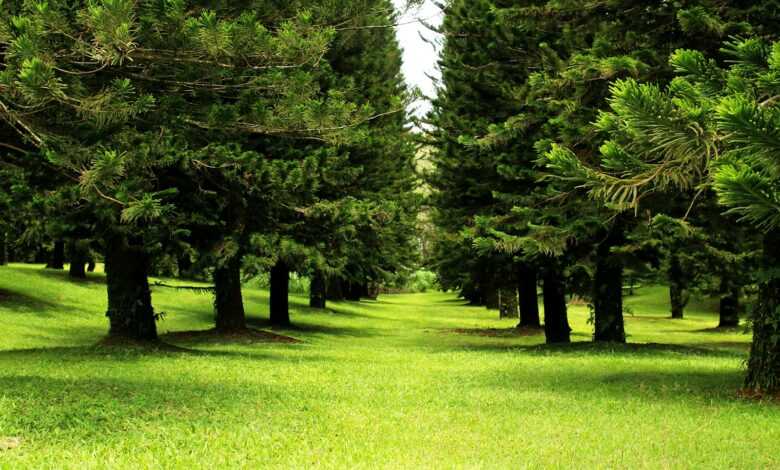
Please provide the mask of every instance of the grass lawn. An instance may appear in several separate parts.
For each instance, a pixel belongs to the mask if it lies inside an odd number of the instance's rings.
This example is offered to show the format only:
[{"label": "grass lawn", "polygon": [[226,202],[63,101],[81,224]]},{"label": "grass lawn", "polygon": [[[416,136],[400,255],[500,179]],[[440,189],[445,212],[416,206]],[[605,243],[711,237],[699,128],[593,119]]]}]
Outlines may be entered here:
[{"label": "grass lawn", "polygon": [[[464,305],[450,294],[434,293],[382,297],[379,302],[335,303],[324,313],[308,309],[304,298],[292,297],[294,329],[275,332],[303,340],[298,344],[274,342],[223,342],[171,336],[167,340],[192,351],[151,352],[95,345],[106,331],[104,284],[98,273],[85,282],[69,282],[65,273],[46,272],[37,266],[0,266],[0,450],[5,437],[20,437],[20,446],[0,452],[0,468],[225,468],[229,467],[502,468],[780,468],[780,405],[738,400],[749,336],[740,332],[712,332],[718,318],[709,304],[692,305],[685,320],[669,320],[664,288],[645,288],[629,299],[628,335],[633,346],[596,347],[587,343],[591,331],[586,307],[571,307],[570,315],[577,345],[549,348],[541,345],[544,335],[522,336],[508,334],[514,322],[497,320],[498,313]],[[159,325],[161,333],[211,328],[211,297],[195,293],[155,287],[154,304],[167,315]],[[246,286],[245,297],[252,324],[263,328],[268,293]]]}]

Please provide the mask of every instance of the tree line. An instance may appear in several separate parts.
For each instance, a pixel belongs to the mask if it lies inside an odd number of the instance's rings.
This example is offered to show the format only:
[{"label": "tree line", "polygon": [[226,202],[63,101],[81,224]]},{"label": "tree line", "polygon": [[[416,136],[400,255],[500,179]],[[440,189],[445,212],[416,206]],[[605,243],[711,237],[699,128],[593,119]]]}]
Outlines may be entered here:
[{"label": "tree line", "polygon": [[665,281],[669,286],[672,318],[682,318],[692,292],[719,297],[721,327],[738,326],[740,312],[748,309],[753,336],[745,388],[763,394],[780,390],[780,213],[778,209],[780,126],[780,1],[682,1],[454,0],[444,5],[441,88],[427,121],[434,168],[426,178],[432,189],[432,218],[436,225],[430,260],[444,288],[456,290],[471,303],[500,309],[503,315],[519,316],[520,327],[541,327],[536,288],[541,283],[545,333],[548,344],[570,342],[567,303],[572,296],[586,299],[591,307],[594,342],[625,342],[623,297],[635,283]]},{"label": "tree line", "polygon": [[412,98],[401,76],[401,53],[392,29],[397,15],[390,0],[204,2],[195,0],[138,1],[132,0],[1,0],[0,25],[0,261],[37,261],[59,270],[69,260],[71,277],[81,277],[98,262],[105,262],[110,336],[137,341],[156,341],[158,315],[153,306],[149,275],[168,275],[213,282],[215,329],[232,332],[246,327],[241,281],[265,273],[271,277],[270,322],[275,325],[289,325],[288,282],[291,271],[312,278],[311,307],[325,308],[327,299],[359,299],[407,274],[417,258],[415,227],[419,199],[407,105]]}]

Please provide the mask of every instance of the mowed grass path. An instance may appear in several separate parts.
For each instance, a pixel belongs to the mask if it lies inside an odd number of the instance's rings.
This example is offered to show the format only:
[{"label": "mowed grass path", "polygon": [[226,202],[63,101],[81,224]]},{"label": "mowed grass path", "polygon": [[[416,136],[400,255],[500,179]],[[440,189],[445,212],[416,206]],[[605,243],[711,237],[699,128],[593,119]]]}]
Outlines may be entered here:
[{"label": "mowed grass path", "polygon": [[[780,468],[780,406],[737,399],[749,337],[741,332],[708,332],[718,321],[707,305],[694,305],[685,321],[668,320],[665,289],[646,287],[630,298],[627,328],[633,343],[665,343],[671,346],[592,347],[585,307],[571,307],[576,345],[552,348],[542,346],[543,336],[457,334],[451,329],[509,329],[514,322],[496,320],[497,313],[466,306],[449,293],[385,296],[377,302],[331,304],[329,312],[308,310],[305,298],[292,298],[294,329],[276,332],[303,340],[302,344],[193,342],[176,343],[193,352],[153,352],[94,346],[106,331],[104,286],[99,273],[80,283],[69,282],[63,273],[45,272],[37,266],[0,267],[0,437],[21,437],[20,447],[0,452],[0,468],[378,468]],[[211,297],[199,294],[155,287],[155,306],[167,316],[159,325],[161,333],[211,328]],[[268,293],[247,286],[245,295],[252,324],[263,327]]]}]

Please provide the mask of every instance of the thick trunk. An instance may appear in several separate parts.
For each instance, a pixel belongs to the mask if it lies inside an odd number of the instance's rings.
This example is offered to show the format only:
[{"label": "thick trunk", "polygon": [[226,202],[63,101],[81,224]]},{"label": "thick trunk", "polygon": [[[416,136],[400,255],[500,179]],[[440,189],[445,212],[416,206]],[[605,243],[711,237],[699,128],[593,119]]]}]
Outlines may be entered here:
[{"label": "thick trunk", "polygon": [[539,313],[537,283],[538,274],[535,268],[524,266],[519,270],[519,280],[518,285],[520,318],[519,327],[532,328],[538,328],[541,326]]},{"label": "thick trunk", "polygon": [[724,328],[737,327],[739,324],[739,315],[741,290],[739,286],[732,282],[728,276],[724,275],[721,279],[720,292],[719,327]]},{"label": "thick trunk", "polygon": [[482,294],[479,289],[472,285],[467,285],[462,288],[461,293],[461,297],[468,301],[469,305],[476,306],[480,306],[484,304],[484,299]]},{"label": "thick trunk", "polygon": [[776,273],[780,267],[780,231],[774,231],[765,235],[763,259],[765,271],[769,278],[760,285],[758,302],[754,310],[753,321],[753,340],[748,365],[748,370],[745,387],[756,392],[773,394],[780,392],[780,325],[780,275]]},{"label": "thick trunk", "polygon": [[341,278],[333,276],[327,279],[326,284],[326,296],[327,300],[334,301],[341,301],[345,300],[345,294],[344,283]]},{"label": "thick trunk", "polygon": [[148,283],[148,257],[141,243],[130,244],[123,236],[110,236],[106,241],[105,267],[108,297],[108,307],[107,316],[110,322],[109,336],[139,341],[152,341],[157,339],[156,320],[151,301],[151,294]]},{"label": "thick trunk", "polygon": [[50,269],[63,270],[65,261],[64,257],[65,245],[64,241],[58,240],[54,242],[54,247],[48,262],[45,268]]},{"label": "thick trunk", "polygon": [[271,268],[270,283],[270,320],[271,324],[279,326],[286,326],[290,325],[289,308],[289,268],[283,261],[279,261]]},{"label": "thick trunk", "polygon": [[624,237],[623,230],[620,222],[616,222],[605,240],[600,243],[597,249],[597,257],[593,291],[595,326],[594,340],[598,342],[617,342],[624,343],[626,340],[624,327],[622,294],[623,268],[621,260],[611,253],[612,248],[619,246],[623,243]]},{"label": "thick trunk", "polygon": [[684,316],[684,310],[688,302],[688,297],[683,272],[679,258],[676,254],[672,254],[670,258],[670,264],[667,275],[668,276],[671,311],[672,319],[682,319]]},{"label": "thick trunk", "polygon": [[311,277],[310,290],[310,307],[317,309],[325,309],[327,301],[326,289],[327,283],[324,274],[320,271],[315,271]]},{"label": "thick trunk", "polygon": [[345,295],[346,300],[351,301],[360,301],[364,291],[364,287],[363,284],[352,281],[346,283],[347,288]]},{"label": "thick trunk", "polygon": [[84,279],[87,277],[85,268],[87,263],[88,253],[88,244],[80,240],[71,239],[69,246],[70,263],[69,268],[69,277],[76,279]]},{"label": "thick trunk", "polygon": [[4,265],[8,263],[7,235],[5,231],[0,228],[0,265]]},{"label": "thick trunk", "polygon": [[222,265],[215,268],[213,277],[215,289],[215,324],[218,331],[238,331],[246,329],[246,318],[242,295],[241,274],[241,256],[237,255],[228,260]]},{"label": "thick trunk", "polygon": [[508,318],[519,319],[519,308],[516,288],[501,288],[499,291],[499,308],[500,318]]},{"label": "thick trunk", "polygon": [[559,271],[554,269],[549,269],[544,271],[543,284],[544,324],[546,340],[546,344],[565,343],[569,343],[571,329],[568,322],[565,284]]},{"label": "thick trunk", "polygon": [[499,309],[499,296],[498,289],[493,283],[489,283],[484,286],[485,300],[485,307],[488,309],[495,310]]}]

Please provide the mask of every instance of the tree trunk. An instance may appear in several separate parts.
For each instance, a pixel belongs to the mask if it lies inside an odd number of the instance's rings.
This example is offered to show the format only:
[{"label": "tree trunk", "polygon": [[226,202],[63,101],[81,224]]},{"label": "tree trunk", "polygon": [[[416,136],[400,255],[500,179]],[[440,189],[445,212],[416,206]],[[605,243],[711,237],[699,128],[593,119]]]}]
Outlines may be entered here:
[{"label": "tree trunk", "polygon": [[241,272],[241,255],[236,255],[228,260],[222,265],[215,268],[213,278],[215,289],[215,300],[214,304],[216,329],[221,332],[239,331],[246,329],[246,318],[242,295]]},{"label": "tree trunk", "polygon": [[108,297],[108,307],[107,316],[110,322],[109,336],[137,341],[153,341],[157,339],[156,320],[151,301],[151,294],[148,283],[148,257],[141,242],[131,243],[123,236],[114,235],[108,237],[106,242],[105,266]]},{"label": "tree trunk", "polygon": [[181,253],[176,257],[178,278],[187,278],[191,277],[191,272],[193,265],[192,261],[188,253]]},{"label": "tree trunk", "polygon": [[0,229],[0,265],[4,265],[8,263],[7,235],[7,234],[4,230]]},{"label": "tree trunk", "polygon": [[762,283],[759,289],[759,298],[754,310],[753,321],[753,340],[748,365],[748,371],[745,385],[750,391],[774,394],[780,392],[780,276],[777,272],[780,267],[780,231],[773,231],[764,236],[763,258],[765,273],[769,278]]},{"label": "tree trunk", "polygon": [[606,239],[599,244],[597,251],[596,269],[593,290],[595,326],[594,340],[598,342],[614,342],[625,343],[626,339],[624,327],[622,294],[623,268],[621,260],[610,252],[612,248],[622,245],[624,238],[622,225],[618,219],[609,232]]},{"label": "tree trunk", "polygon": [[484,300],[481,292],[478,288],[473,285],[464,285],[461,291],[461,296],[472,306],[480,306],[484,304]]},{"label": "tree trunk", "polygon": [[671,309],[672,319],[684,319],[684,309],[688,302],[686,284],[685,286],[684,275],[680,262],[679,256],[672,254],[670,258],[670,266],[667,274],[668,278]]},{"label": "tree trunk", "polygon": [[360,301],[364,290],[362,284],[352,281],[346,283],[347,287],[345,295],[346,300],[350,301],[354,301],[356,302]]},{"label": "tree trunk", "polygon": [[317,309],[325,309],[327,301],[326,287],[327,285],[324,274],[318,270],[312,274],[310,286],[310,307]]},{"label": "tree trunk", "polygon": [[87,271],[91,273],[95,272],[96,266],[96,262],[93,256],[90,256],[88,260],[87,267]]},{"label": "tree trunk", "polygon": [[519,302],[520,318],[519,327],[528,328],[540,328],[541,325],[539,312],[537,282],[538,275],[535,268],[528,266],[524,266],[520,268],[518,287],[519,295]]},{"label": "tree trunk", "polygon": [[736,286],[726,274],[721,277],[720,293],[719,322],[719,328],[729,328],[739,326],[739,316],[741,289],[737,284]]},{"label": "tree trunk", "polygon": [[500,318],[511,318],[519,320],[519,308],[516,288],[501,288],[499,291],[499,308]]},{"label": "tree trunk", "polygon": [[279,261],[271,268],[270,283],[270,323],[277,326],[286,326],[290,325],[289,308],[289,268],[283,261]]},{"label": "tree trunk", "polygon": [[88,253],[88,247],[86,243],[80,240],[75,239],[71,239],[69,245],[70,264],[69,267],[69,277],[75,279],[86,279],[86,272],[85,268],[87,263]]},{"label": "tree trunk", "polygon": [[344,283],[341,278],[335,276],[329,277],[326,281],[326,296],[327,300],[334,301],[341,301],[345,300]]},{"label": "tree trunk", "polygon": [[46,267],[47,269],[64,270],[64,258],[65,244],[63,240],[58,240],[54,242],[54,247]]},{"label": "tree trunk", "polygon": [[566,343],[570,343],[570,335],[571,329],[568,322],[566,297],[565,286],[560,271],[553,269],[544,270],[543,281],[544,325],[547,344]]},{"label": "tree trunk", "polygon": [[492,283],[490,283],[484,287],[485,299],[485,307],[491,310],[495,310],[499,309],[499,297],[498,288]]}]

